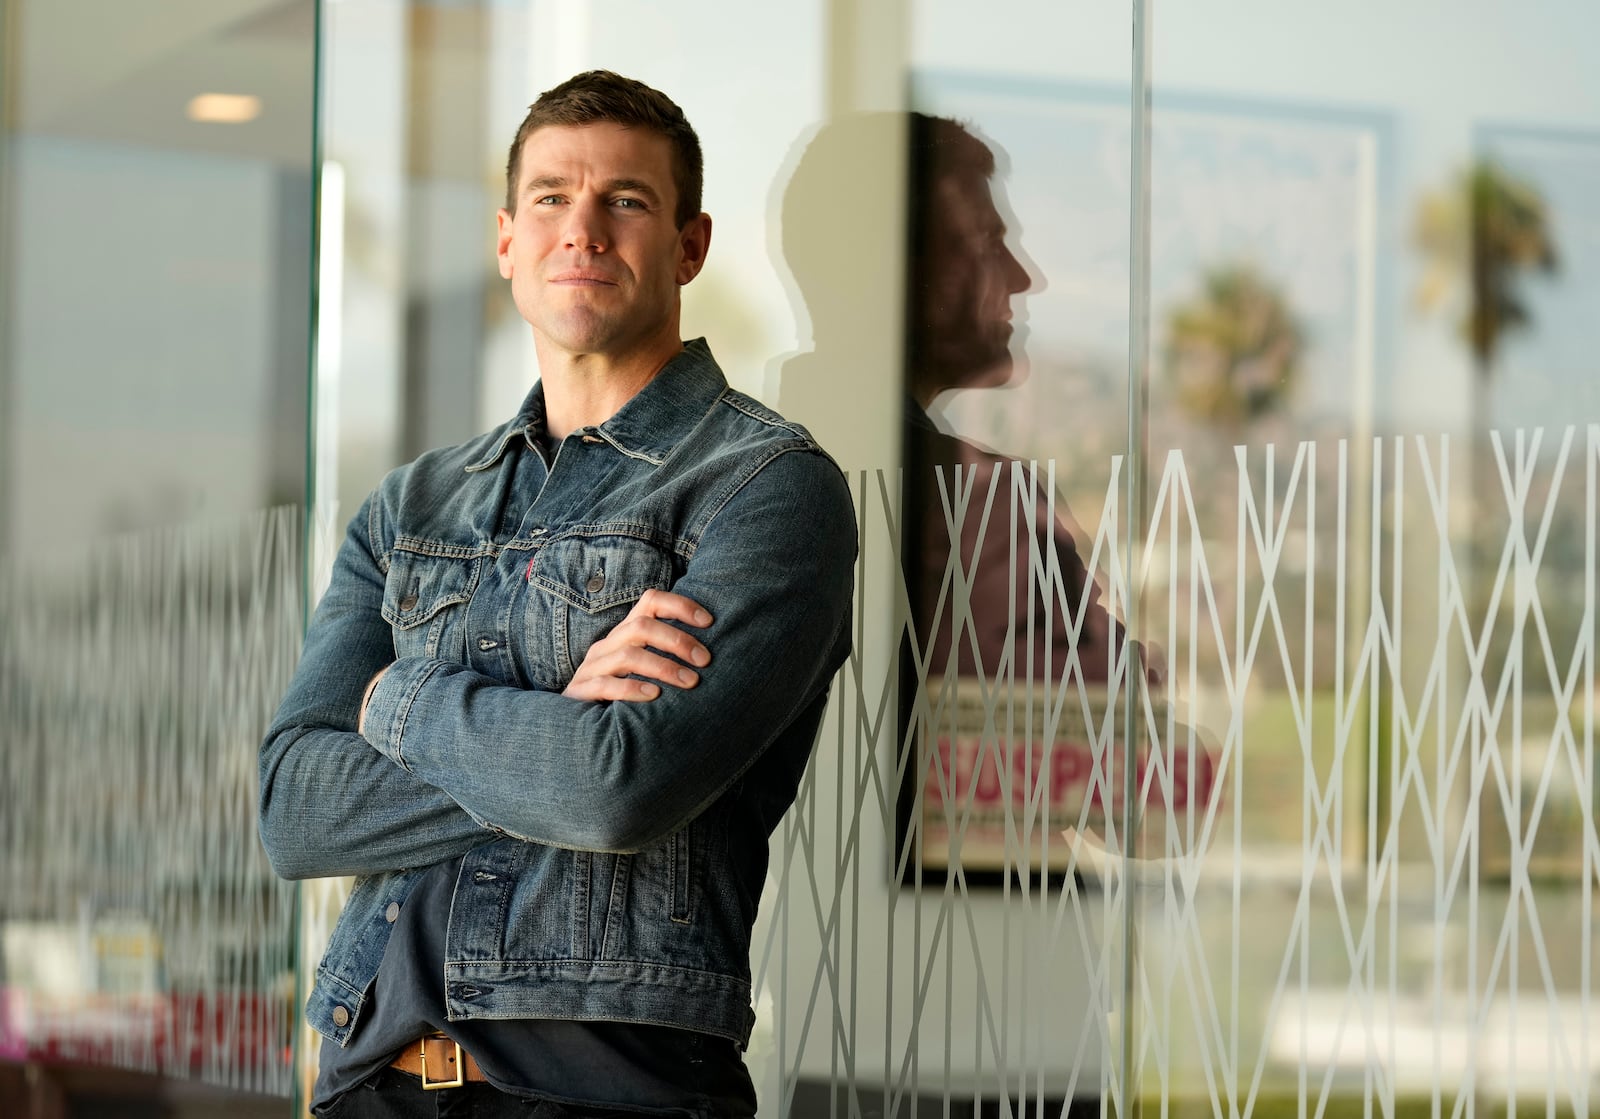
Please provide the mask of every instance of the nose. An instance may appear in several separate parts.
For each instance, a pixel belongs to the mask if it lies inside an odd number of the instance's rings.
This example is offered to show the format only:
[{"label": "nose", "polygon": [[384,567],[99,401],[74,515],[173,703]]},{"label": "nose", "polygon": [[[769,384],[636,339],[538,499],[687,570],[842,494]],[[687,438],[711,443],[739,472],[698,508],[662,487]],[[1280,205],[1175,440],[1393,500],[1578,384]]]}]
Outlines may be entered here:
[{"label": "nose", "polygon": [[608,241],[605,230],[605,207],[597,201],[580,199],[572,203],[568,209],[563,238],[565,247],[582,252],[600,253],[605,251]]},{"label": "nose", "polygon": [[[1012,251],[1008,245],[1003,251],[1005,259],[1004,263],[1007,289],[1010,294],[1020,294],[1035,288],[1036,284],[1033,274]],[[1037,287],[1043,287],[1041,282]]]}]

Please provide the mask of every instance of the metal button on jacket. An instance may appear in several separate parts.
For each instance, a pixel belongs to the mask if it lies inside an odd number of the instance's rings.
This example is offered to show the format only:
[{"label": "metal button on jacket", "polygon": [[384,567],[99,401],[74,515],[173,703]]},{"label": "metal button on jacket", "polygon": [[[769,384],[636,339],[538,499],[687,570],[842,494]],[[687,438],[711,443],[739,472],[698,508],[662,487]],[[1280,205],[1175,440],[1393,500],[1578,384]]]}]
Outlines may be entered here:
[{"label": "metal button on jacket", "polygon": [[590,593],[596,593],[603,589],[605,585],[605,578],[603,573],[597,572],[589,578],[584,588]]},{"label": "metal button on jacket", "polygon": [[386,909],[385,914],[386,922],[393,923],[397,920],[400,910],[400,908],[397,902],[390,902]]},{"label": "metal button on jacket", "polygon": [[400,600],[399,607],[402,612],[408,612],[417,606],[418,600],[417,595],[407,595]]},{"label": "metal button on jacket", "polygon": [[341,1028],[349,1024],[350,1019],[350,1013],[346,1007],[341,1005],[335,1007],[332,1014],[334,1025]]}]

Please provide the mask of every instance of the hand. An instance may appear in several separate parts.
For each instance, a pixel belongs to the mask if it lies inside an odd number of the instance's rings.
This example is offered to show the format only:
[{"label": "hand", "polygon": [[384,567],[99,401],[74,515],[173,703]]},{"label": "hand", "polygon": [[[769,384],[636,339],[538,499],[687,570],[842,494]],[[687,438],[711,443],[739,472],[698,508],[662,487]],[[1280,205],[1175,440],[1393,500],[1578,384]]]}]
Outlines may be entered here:
[{"label": "hand", "polygon": [[1168,665],[1163,647],[1153,642],[1145,642],[1138,644],[1145,675],[1146,685],[1153,690],[1160,691],[1166,686],[1168,672]]},{"label": "hand", "polygon": [[712,623],[712,616],[695,602],[681,595],[653,589],[646,591],[623,621],[592,645],[562,695],[579,700],[650,701],[662,692],[658,682],[686,689],[698,684],[698,673],[685,665],[706,666],[711,658],[709,650],[692,635],[662,620],[670,619],[701,628]]},{"label": "hand", "polygon": [[365,736],[365,720],[368,704],[372,694],[381,678],[393,664],[386,666],[373,676],[364,689],[358,720],[358,734]]}]

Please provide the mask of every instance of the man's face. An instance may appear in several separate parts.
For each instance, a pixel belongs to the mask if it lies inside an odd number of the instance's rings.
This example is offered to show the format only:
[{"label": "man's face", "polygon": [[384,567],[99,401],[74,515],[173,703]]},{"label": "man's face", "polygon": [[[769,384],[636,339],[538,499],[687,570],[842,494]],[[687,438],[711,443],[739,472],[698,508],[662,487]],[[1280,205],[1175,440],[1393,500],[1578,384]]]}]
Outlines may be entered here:
[{"label": "man's face", "polygon": [[679,286],[692,280],[704,262],[710,234],[710,218],[700,215],[680,230],[675,224],[676,191],[670,142],[658,133],[608,123],[542,127],[524,139],[515,212],[498,211],[498,254],[500,274],[511,281],[514,301],[542,344],[569,355],[597,354],[620,359],[678,339]]},{"label": "man's face", "polygon": [[915,342],[921,366],[916,375],[928,398],[945,389],[998,386],[1008,383],[1014,374],[1012,297],[1033,286],[1029,274],[1006,244],[1006,225],[996,207],[987,179],[976,173],[948,173],[936,180],[927,210],[922,262],[915,283]]}]

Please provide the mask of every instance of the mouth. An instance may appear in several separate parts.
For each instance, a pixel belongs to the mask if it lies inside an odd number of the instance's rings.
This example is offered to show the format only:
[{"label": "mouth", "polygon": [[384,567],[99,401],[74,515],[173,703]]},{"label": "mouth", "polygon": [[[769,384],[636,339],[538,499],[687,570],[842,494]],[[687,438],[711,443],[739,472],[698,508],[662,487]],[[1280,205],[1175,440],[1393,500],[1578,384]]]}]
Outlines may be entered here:
[{"label": "mouth", "polygon": [[616,281],[604,273],[585,269],[572,269],[557,273],[549,278],[549,283],[565,286],[616,286]]}]

